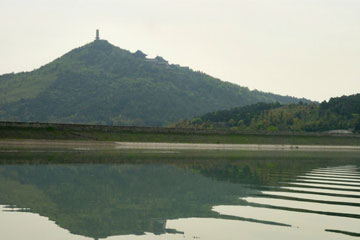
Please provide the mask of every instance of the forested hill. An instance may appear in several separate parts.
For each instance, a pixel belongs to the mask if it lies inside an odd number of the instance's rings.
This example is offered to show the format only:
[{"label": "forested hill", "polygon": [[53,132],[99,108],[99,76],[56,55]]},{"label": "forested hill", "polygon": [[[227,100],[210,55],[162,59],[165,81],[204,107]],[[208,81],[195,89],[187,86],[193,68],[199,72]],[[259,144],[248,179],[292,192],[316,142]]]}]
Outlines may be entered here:
[{"label": "forested hill", "polygon": [[247,88],[221,81],[203,73],[193,71],[189,68],[176,65],[170,65],[161,56],[150,60],[140,51],[133,53],[114,46],[104,40],[97,40],[82,47],[73,50],[52,62],[34,71],[14,74],[7,74],[0,76],[0,120],[14,121],[80,123],[119,125],[158,126],[168,125],[181,119],[190,118],[212,111],[247,105],[259,102],[269,102],[292,103],[300,101],[295,98],[256,91],[251,91]]},{"label": "forested hill", "polygon": [[177,122],[174,126],[184,128],[225,129],[259,131],[300,131],[304,132],[308,131],[312,132],[317,131],[340,130],[345,130],[360,131],[360,94],[345,96],[337,98],[332,98],[327,102],[319,104],[312,103],[308,104],[301,102],[297,104],[282,105],[278,103],[259,103],[247,106],[234,108],[227,110],[212,112],[190,120]]}]

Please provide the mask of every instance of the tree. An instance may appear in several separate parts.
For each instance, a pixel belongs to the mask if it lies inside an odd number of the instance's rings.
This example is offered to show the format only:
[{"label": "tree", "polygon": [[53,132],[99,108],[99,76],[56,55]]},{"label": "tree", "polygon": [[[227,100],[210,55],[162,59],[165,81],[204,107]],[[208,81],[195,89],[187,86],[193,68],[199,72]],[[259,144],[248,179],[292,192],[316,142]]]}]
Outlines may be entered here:
[{"label": "tree", "polygon": [[357,120],[355,124],[355,127],[354,128],[355,132],[360,132],[360,118],[358,119]]}]

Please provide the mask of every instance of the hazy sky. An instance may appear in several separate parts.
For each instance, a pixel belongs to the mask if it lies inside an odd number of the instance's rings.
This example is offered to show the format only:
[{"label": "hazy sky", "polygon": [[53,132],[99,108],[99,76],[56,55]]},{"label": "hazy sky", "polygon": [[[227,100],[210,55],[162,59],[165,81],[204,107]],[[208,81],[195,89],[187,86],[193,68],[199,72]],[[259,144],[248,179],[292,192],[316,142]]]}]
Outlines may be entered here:
[{"label": "hazy sky", "polygon": [[0,17],[0,74],[11,72],[30,71],[55,59],[70,50],[92,41],[95,36],[95,29],[100,29],[100,37],[119,47],[133,51],[139,49],[151,56],[160,55],[171,62],[202,71],[220,79],[258,90],[322,101],[337,96],[353,94],[360,92],[360,0],[354,0],[180,0],[1,0]]}]

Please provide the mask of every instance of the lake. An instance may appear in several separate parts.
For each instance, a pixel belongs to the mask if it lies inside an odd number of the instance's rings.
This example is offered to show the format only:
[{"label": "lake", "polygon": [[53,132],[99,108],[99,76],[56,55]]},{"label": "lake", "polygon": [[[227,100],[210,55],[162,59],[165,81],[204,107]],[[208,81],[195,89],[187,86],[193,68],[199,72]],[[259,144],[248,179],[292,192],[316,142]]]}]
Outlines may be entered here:
[{"label": "lake", "polygon": [[73,145],[45,147],[39,144],[35,146],[0,146],[0,239],[18,240],[33,239],[39,240],[126,239],[170,239],[203,239],[208,240],[229,239],[287,239],[354,239],[360,237],[360,151],[261,151],[257,150],[225,151],[192,150],[136,149],[116,149],[111,147],[77,146]]}]

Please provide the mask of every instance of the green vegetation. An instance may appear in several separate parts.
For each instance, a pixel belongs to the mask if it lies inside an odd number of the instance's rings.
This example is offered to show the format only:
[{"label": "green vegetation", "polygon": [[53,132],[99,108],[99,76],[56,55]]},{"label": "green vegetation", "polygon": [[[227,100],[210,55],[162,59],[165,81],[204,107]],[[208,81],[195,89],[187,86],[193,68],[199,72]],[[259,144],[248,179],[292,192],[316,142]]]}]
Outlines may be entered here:
[{"label": "green vegetation", "polygon": [[251,91],[247,88],[219,80],[200,72],[196,72],[186,67],[181,67],[177,65],[169,65],[161,56],[151,60],[147,59],[144,54],[139,51],[134,54],[114,46],[104,40],[99,40],[73,50],[52,62],[34,71],[15,74],[8,74],[0,76],[0,120],[11,121],[79,123],[113,125],[162,126],[184,119],[208,112],[231,107],[248,105],[258,102],[296,103],[300,99],[255,91]]},{"label": "green vegetation", "polygon": [[189,128],[212,129],[222,129],[245,130],[256,131],[277,132],[281,131],[302,132],[319,132],[323,131],[344,129],[360,132],[360,94],[349,96],[337,98],[333,98],[328,101],[320,104],[310,103],[309,104],[301,102],[297,104],[282,105],[278,103],[259,103],[243,107],[239,107],[228,110],[217,111],[200,116],[188,121],[181,121],[175,124],[174,127]]},{"label": "green vegetation", "polygon": [[94,129],[90,127],[73,125],[60,126],[55,124],[49,124],[44,126],[37,124],[30,125],[25,127],[21,125],[17,127],[8,127],[0,126],[0,139],[40,139],[63,140],[83,140],[106,141],[133,142],[158,142],[181,143],[207,143],[238,144],[280,144],[303,145],[360,145],[360,139],[359,135],[342,136],[335,136],[327,134],[295,134],[287,133],[285,134],[273,132],[269,133],[253,133],[230,131],[216,131],[188,129],[149,128],[129,128],[98,126]]}]

